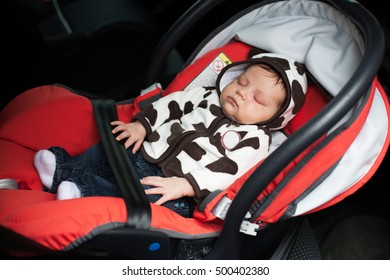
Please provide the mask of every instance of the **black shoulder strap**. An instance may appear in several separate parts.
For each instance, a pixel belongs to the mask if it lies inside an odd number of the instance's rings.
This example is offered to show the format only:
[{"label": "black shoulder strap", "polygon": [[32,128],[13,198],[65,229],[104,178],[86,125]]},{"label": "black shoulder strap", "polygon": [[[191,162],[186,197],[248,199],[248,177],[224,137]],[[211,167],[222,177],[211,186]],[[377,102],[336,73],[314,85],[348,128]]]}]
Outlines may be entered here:
[{"label": "black shoulder strap", "polygon": [[106,152],[106,154],[123,196],[127,212],[127,226],[133,227],[141,229],[146,229],[150,228],[151,220],[151,210],[149,202],[142,186],[131,162],[127,154],[125,147],[117,141],[112,133],[112,129],[111,122],[118,119],[117,114],[115,101],[104,99],[91,99],[95,117],[101,135],[102,143]]}]

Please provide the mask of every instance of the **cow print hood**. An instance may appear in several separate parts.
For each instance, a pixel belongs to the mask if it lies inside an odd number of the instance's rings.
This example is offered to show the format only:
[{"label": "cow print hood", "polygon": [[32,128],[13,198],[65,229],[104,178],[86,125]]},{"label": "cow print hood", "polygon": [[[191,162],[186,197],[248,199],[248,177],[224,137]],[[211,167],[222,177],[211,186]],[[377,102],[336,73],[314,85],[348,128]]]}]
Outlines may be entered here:
[{"label": "cow print hood", "polygon": [[282,106],[280,111],[270,119],[264,122],[259,123],[257,124],[272,130],[277,130],[283,128],[297,114],[304,104],[307,88],[307,79],[303,65],[288,57],[287,56],[273,53],[262,53],[254,56],[250,59],[233,63],[226,66],[219,75],[216,82],[216,88],[219,95],[227,85],[241,74],[250,66],[254,64],[265,64],[275,69],[282,79],[285,85],[287,96],[285,103]]}]

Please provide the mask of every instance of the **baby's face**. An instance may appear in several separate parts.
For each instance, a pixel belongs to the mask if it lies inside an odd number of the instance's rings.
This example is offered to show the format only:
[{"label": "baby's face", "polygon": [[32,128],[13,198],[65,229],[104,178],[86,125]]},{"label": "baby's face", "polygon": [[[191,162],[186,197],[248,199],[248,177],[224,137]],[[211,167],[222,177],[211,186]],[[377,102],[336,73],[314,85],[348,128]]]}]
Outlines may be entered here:
[{"label": "baby's face", "polygon": [[253,65],[247,69],[238,77],[225,87],[221,93],[220,98],[222,109],[228,117],[241,124],[254,124],[268,120],[276,114],[280,109],[287,96],[283,87],[280,83],[276,83],[276,77],[265,69],[257,65]]}]

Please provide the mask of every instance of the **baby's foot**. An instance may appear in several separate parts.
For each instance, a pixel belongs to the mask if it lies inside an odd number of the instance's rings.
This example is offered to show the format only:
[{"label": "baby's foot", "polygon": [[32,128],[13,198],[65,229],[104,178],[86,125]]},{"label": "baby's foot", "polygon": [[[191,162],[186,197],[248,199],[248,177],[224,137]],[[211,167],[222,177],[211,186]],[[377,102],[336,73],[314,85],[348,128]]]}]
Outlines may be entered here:
[{"label": "baby's foot", "polygon": [[81,197],[81,193],[79,187],[78,189],[77,185],[72,182],[68,181],[65,181],[61,182],[58,188],[57,195],[57,199],[60,200],[72,199]]},{"label": "baby's foot", "polygon": [[56,159],[54,153],[48,150],[39,150],[35,156],[34,161],[35,168],[37,169],[38,173],[43,185],[49,189],[52,187],[54,175],[56,167]]}]

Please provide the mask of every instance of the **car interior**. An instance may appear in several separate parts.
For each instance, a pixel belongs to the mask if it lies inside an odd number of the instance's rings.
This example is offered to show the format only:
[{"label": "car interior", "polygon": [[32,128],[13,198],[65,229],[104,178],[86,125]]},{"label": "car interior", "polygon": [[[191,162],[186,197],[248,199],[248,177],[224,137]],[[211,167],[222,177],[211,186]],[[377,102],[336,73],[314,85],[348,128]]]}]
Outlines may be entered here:
[{"label": "car interior", "polygon": [[[152,83],[160,82],[164,89],[182,68],[197,46],[206,36],[223,22],[244,8],[260,0],[238,0],[215,1],[215,7],[202,16],[203,20],[189,19],[184,16],[187,10],[199,1],[193,0],[145,0],[53,0],[49,1],[35,0],[26,1],[15,0],[2,3],[0,22],[2,63],[0,70],[0,84],[2,91],[0,98],[0,110],[22,92],[38,86],[50,84],[60,84],[73,89],[88,97],[120,101],[134,98]],[[386,176],[390,159],[388,154],[372,178],[358,191],[333,206],[307,215],[304,227],[312,230],[316,245],[320,251],[320,256],[309,252],[312,248],[303,248],[308,258],[337,259],[390,259],[390,205],[387,200],[390,194],[390,179]],[[358,0],[362,5],[376,17],[382,29],[386,44],[383,62],[378,73],[378,78],[387,93],[390,93],[390,18],[385,8],[386,0]],[[168,31],[178,20],[194,20],[194,25],[184,34],[173,34]],[[153,67],[162,64],[151,54],[160,52],[169,52],[161,70]],[[172,40],[172,48],[163,48],[158,44],[164,36],[170,36]],[[275,259],[283,257],[275,255]]]}]

